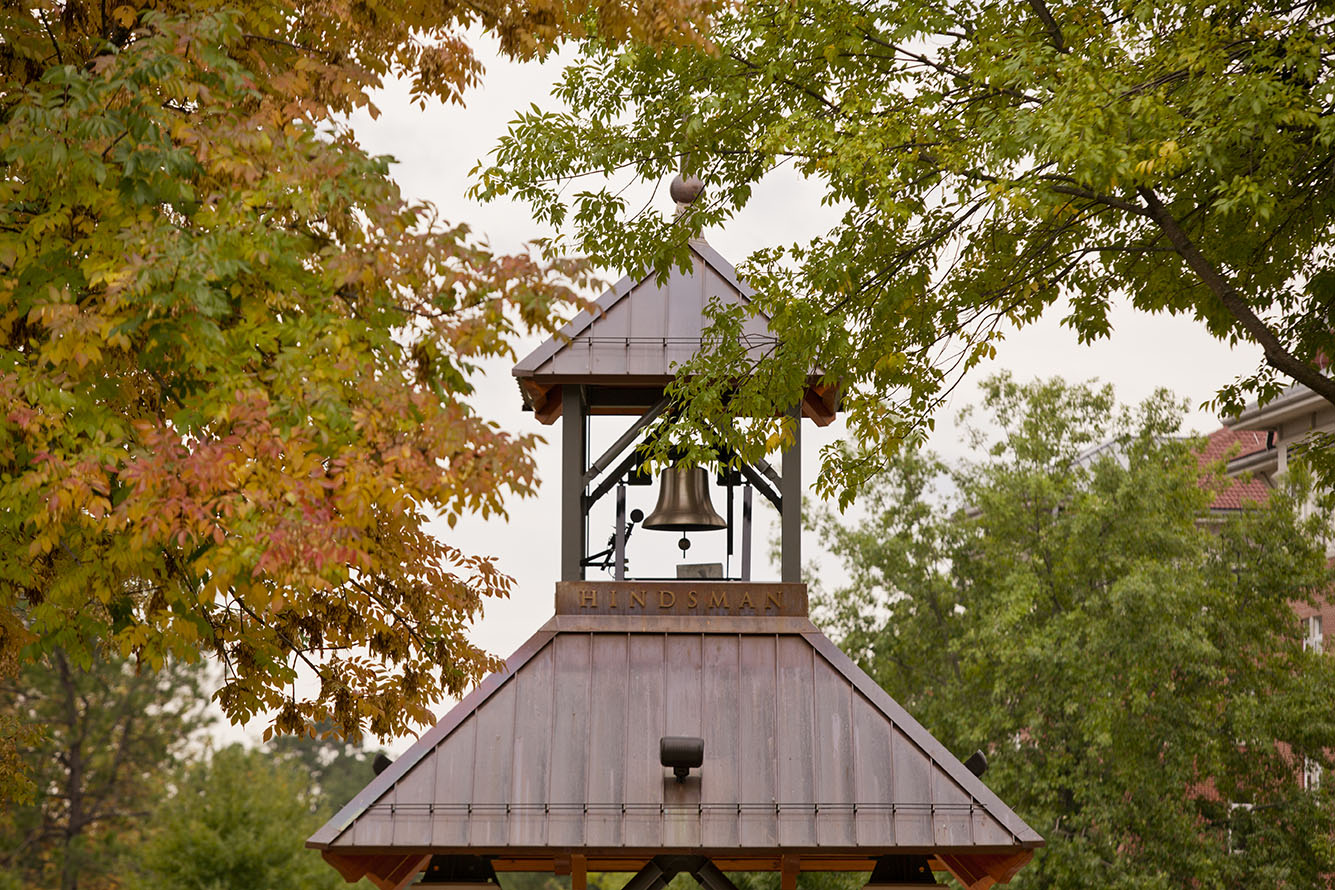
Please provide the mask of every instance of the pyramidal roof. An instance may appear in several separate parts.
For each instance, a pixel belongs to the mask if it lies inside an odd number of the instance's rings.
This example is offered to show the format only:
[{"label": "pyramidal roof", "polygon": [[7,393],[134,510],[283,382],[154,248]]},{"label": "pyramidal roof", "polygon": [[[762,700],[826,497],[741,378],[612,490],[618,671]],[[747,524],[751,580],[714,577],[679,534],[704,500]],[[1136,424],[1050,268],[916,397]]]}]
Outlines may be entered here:
[{"label": "pyramidal roof", "polygon": [[[618,386],[663,386],[673,378],[679,367],[697,353],[710,319],[706,310],[714,300],[724,306],[748,304],[755,291],[738,276],[734,267],[700,237],[688,241],[690,268],[685,271],[675,266],[661,283],[654,274],[623,278],[552,337],[512,367],[527,406],[544,422],[553,422],[559,414],[559,400],[549,395],[563,383]],[[813,381],[804,400],[804,415],[823,425],[833,421],[837,398],[836,387]],[[742,327],[743,342],[758,358],[776,342],[766,316],[758,313],[746,315]]]},{"label": "pyramidal roof", "polygon": [[[653,273],[638,279],[625,276],[595,302],[594,307],[578,314],[567,326],[515,365],[512,373],[519,378],[555,379],[607,375],[619,378],[629,376],[667,381],[675,374],[673,366],[693,356],[708,322],[705,310],[714,299],[725,305],[747,304],[754,293],[727,261],[704,240],[696,238],[688,242],[691,267],[687,272],[674,266],[661,284]],[[768,343],[773,341],[763,314],[748,318],[744,326],[746,335]]]},{"label": "pyramidal roof", "polygon": [[[928,852],[972,889],[1009,879],[1043,840],[806,619],[804,586],[721,582],[571,582],[558,585],[558,612],[507,661],[506,670],[487,679],[308,841],[352,879],[437,853],[466,853],[549,863],[574,852],[588,856],[588,870],[621,870],[663,852],[703,853],[723,868],[761,868],[767,857],[801,856],[803,870],[856,867],[879,855]],[[703,738],[704,764],[682,783],[658,761],[659,741],[665,735]],[[799,615],[782,603],[800,595]]]}]

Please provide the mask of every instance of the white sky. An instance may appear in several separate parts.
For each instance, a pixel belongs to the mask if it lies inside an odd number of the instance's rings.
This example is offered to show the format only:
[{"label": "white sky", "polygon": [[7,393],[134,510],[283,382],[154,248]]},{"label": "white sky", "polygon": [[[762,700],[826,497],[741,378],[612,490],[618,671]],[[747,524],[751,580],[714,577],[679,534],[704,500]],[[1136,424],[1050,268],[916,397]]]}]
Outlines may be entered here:
[{"label": "white sky", "polygon": [[[488,70],[466,108],[429,106],[424,111],[409,101],[407,86],[394,85],[375,97],[382,116],[375,120],[364,114],[354,119],[355,132],[368,152],[394,156],[393,173],[407,198],[433,202],[449,222],[465,221],[497,250],[518,250],[525,241],[545,234],[518,203],[476,204],[465,197],[470,170],[489,153],[519,108],[554,105],[548,94],[560,68],[556,63],[520,65],[483,53]],[[1217,387],[1256,366],[1259,349],[1228,349],[1187,319],[1141,314],[1123,303],[1113,309],[1114,336],[1094,346],[1080,346],[1054,313],[1039,323],[1008,336],[992,366],[983,368],[955,392],[948,410],[939,416],[931,447],[948,457],[963,454],[952,416],[977,397],[976,381],[994,370],[1008,369],[1022,380],[1058,374],[1071,380],[1097,379],[1113,383],[1122,402],[1138,401],[1163,385],[1199,406]],[[555,581],[559,571],[559,425],[543,428],[521,409],[520,394],[504,362],[479,379],[479,405],[510,430],[541,433],[551,441],[538,454],[547,480],[537,497],[513,504],[509,521],[466,520],[451,532],[441,523],[439,530],[466,552],[493,555],[517,583],[511,599],[490,604],[473,637],[495,654],[509,655],[550,616]],[[706,239],[728,259],[738,264],[757,248],[797,241],[821,232],[835,220],[832,211],[819,205],[820,190],[789,173],[774,175],[756,188],[750,204],[725,230],[704,232]],[[804,425],[804,479],[814,480],[818,447],[839,435],[839,423],[823,430]],[[676,559],[675,536],[637,531],[632,543],[642,550],[655,549],[663,561]],[[770,531],[762,522],[756,532],[757,578],[777,577],[776,567],[765,569]],[[809,535],[804,540],[804,561],[818,563],[823,574],[839,572],[827,557],[822,561],[819,542]],[[1196,409],[1188,428],[1203,433],[1220,425],[1210,414]],[[604,444],[619,432],[620,418],[601,427]],[[610,532],[610,527],[591,529],[591,544],[600,544]],[[264,728],[259,718],[243,731],[254,739]],[[632,496],[651,500],[656,489],[631,489]],[[671,210],[665,187],[658,189],[664,213]],[[401,739],[389,746],[394,753],[405,749],[412,739]],[[757,508],[758,520],[774,514],[767,506]],[[538,343],[522,345],[520,355]],[[653,503],[638,504],[648,512]]]}]

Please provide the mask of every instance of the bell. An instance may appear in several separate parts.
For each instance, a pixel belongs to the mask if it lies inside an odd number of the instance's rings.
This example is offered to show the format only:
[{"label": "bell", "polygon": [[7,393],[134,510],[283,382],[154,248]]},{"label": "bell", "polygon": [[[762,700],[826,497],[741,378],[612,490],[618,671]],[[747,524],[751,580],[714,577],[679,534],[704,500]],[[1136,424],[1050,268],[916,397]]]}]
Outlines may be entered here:
[{"label": "bell", "polygon": [[717,530],[727,528],[727,523],[713,508],[709,498],[706,471],[701,467],[672,466],[661,474],[659,498],[654,510],[641,524],[645,529],[684,532]]}]

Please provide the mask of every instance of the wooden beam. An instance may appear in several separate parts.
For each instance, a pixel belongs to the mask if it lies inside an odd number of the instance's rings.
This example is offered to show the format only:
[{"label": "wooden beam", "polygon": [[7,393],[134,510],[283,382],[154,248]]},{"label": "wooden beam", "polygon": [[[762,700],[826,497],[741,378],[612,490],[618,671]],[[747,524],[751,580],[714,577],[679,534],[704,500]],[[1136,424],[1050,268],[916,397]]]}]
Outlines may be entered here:
[{"label": "wooden beam", "polygon": [[551,425],[561,418],[563,411],[563,404],[561,398],[554,398],[547,396],[541,408],[535,410],[535,417],[542,425]]},{"label": "wooden beam", "polygon": [[988,890],[996,881],[978,861],[973,856],[953,856],[946,854],[938,856],[945,869],[961,883],[968,890]]},{"label": "wooden beam", "polygon": [[1008,855],[994,855],[987,857],[995,861],[991,871],[999,883],[1008,883],[1020,869],[1033,859],[1034,853],[1031,849],[1017,853]]},{"label": "wooden beam", "polygon": [[[413,882],[421,872],[427,868],[431,859],[431,854],[419,856],[404,856],[398,867],[392,870],[387,877],[385,884],[376,884],[383,890],[401,890]],[[373,877],[372,882],[377,883]]]},{"label": "wooden beam", "polygon": [[938,858],[944,867],[970,890],[987,890],[997,883],[1008,883],[1022,867],[1033,858],[1033,850],[1025,850],[1011,854],[938,854]]},{"label": "wooden beam", "polygon": [[[493,869],[498,872],[519,872],[573,874],[573,857],[560,856],[552,857],[517,857],[492,859]],[[874,859],[867,857],[835,856],[797,856],[798,870],[810,872],[870,872],[874,866]],[[781,871],[780,856],[757,856],[745,857],[714,856],[712,860],[722,871]],[[584,855],[586,872],[634,872],[640,870],[651,857],[647,856],[632,858]],[[945,870],[945,866],[933,860],[936,870]]]},{"label": "wooden beam", "polygon": [[[804,855],[800,854],[721,856],[712,857],[712,862],[724,872],[749,871],[783,872],[787,868],[795,875],[801,872],[871,872],[875,864],[875,859],[846,853]],[[1012,853],[929,853],[928,865],[935,871],[947,871],[958,876],[972,890],[998,883],[1007,883],[1034,856],[1032,849]],[[633,856],[574,854],[563,853],[550,856],[496,858],[491,861],[496,872],[522,872],[575,874],[575,859],[582,859],[585,872],[638,872],[653,858],[649,855]],[[342,872],[343,868],[335,860],[368,859],[373,857],[349,857],[326,852],[324,856]]]},{"label": "wooden beam", "polygon": [[[798,856],[798,871],[816,872],[821,871],[836,871],[869,872],[874,868],[874,860],[870,858],[827,858]],[[758,857],[744,858],[715,857],[713,861],[724,871],[781,871],[781,863],[779,857],[763,858]]]},{"label": "wooden beam", "polygon": [[556,874],[562,874],[557,870],[560,857],[550,857],[544,858],[535,857],[531,858],[492,858],[493,869],[497,872],[550,872]]},{"label": "wooden beam", "polygon": [[431,854],[404,854],[348,855],[326,851],[321,854],[350,884],[364,877],[380,890],[402,890],[430,863]]},{"label": "wooden beam", "polygon": [[813,421],[816,425],[822,427],[830,425],[836,418],[837,412],[818,394],[809,389],[804,393],[802,405],[802,414]]},{"label": "wooden beam", "polygon": [[332,852],[324,849],[321,854],[325,861],[335,868],[347,882],[353,883],[361,879],[367,873],[367,867],[364,860],[368,857],[360,856],[351,856]]}]

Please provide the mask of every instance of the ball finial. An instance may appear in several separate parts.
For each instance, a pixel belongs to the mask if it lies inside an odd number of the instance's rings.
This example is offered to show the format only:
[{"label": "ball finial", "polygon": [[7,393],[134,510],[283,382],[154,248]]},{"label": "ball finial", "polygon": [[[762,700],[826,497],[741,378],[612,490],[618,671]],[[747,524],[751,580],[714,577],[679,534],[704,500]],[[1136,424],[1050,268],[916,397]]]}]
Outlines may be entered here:
[{"label": "ball finial", "polygon": [[693,174],[678,174],[671,183],[669,191],[672,198],[677,204],[688,205],[697,199],[702,193],[704,189],[704,184],[701,179]]}]

